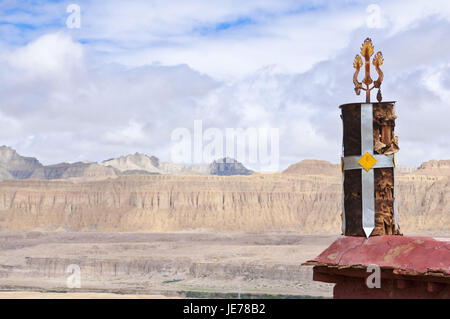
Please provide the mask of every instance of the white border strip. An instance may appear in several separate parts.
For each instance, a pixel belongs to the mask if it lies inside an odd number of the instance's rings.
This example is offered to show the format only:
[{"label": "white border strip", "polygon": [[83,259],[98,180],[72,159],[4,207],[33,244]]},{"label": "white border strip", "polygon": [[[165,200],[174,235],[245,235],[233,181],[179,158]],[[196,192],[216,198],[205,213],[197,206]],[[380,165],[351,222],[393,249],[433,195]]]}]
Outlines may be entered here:
[{"label": "white border strip", "polygon": [[[368,171],[361,169],[362,183],[362,221],[363,229],[367,238],[370,236],[375,227],[375,203],[374,192],[375,194],[374,185],[374,170],[372,169]],[[373,105],[371,104],[361,104],[361,155],[363,155],[367,152],[372,155],[374,146],[373,141]]]}]

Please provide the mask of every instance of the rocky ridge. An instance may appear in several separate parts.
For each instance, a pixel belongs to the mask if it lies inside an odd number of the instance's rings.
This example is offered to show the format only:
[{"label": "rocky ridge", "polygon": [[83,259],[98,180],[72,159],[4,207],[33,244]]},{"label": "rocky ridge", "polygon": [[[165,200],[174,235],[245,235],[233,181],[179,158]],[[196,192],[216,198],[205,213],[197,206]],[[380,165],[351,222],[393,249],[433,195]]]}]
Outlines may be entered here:
[{"label": "rocky ridge", "polygon": [[[341,224],[342,183],[340,176],[277,174],[254,174],[247,176],[143,175],[120,176],[114,179],[86,181],[51,180],[11,180],[0,183],[0,230],[55,230],[78,231],[162,232],[208,229],[218,231],[245,231],[294,230],[300,233],[339,233]],[[450,223],[450,177],[404,174],[397,177],[398,218],[403,234],[419,233],[425,231],[448,231]]]},{"label": "rocky ridge", "polygon": [[[139,169],[152,162],[155,168],[163,167],[150,157],[150,162],[141,154],[140,166],[122,166],[123,172],[116,168],[95,163],[60,164],[49,168],[30,158],[18,158],[14,152],[8,151],[8,155],[15,163],[3,161],[4,174],[26,177],[33,168],[33,179],[7,180],[0,183],[0,230],[58,230],[77,231],[162,232],[210,229],[217,231],[261,231],[290,229],[303,233],[339,233],[341,222],[342,184],[339,166],[323,161],[306,160],[291,166],[284,173],[245,175],[245,168],[239,167],[240,176],[219,176],[220,169],[213,175],[186,175],[163,174]],[[432,161],[424,164],[414,172],[400,174],[396,177],[399,225],[404,234],[428,231],[450,231],[450,181],[446,161]],[[89,174],[97,178],[87,179],[74,179],[69,177]],[[99,168],[105,171],[97,175]],[[130,168],[135,170],[129,175]]]},{"label": "rocky ridge", "polygon": [[208,175],[248,175],[253,172],[248,170],[240,163],[232,159],[225,158],[217,160],[208,165],[183,165],[160,161],[157,157],[138,153],[107,160],[100,163],[90,162],[63,163],[52,165],[43,165],[36,159],[32,157],[24,157],[20,155],[12,148],[5,146],[0,146],[0,180],[21,179],[44,179],[48,180],[59,179],[96,179],[115,178],[122,175],[149,174],[169,174],[180,175],[185,174]]}]

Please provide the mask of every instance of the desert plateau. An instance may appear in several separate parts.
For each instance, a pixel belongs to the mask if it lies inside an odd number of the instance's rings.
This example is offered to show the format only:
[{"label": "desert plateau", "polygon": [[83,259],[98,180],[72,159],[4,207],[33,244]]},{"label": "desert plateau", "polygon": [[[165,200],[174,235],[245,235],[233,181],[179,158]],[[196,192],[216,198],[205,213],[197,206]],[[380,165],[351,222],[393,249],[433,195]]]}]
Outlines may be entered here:
[{"label": "desert plateau", "polygon": [[[87,297],[108,298],[192,298],[217,297],[332,298],[332,284],[312,282],[312,268],[299,265],[316,256],[340,236],[342,183],[339,166],[325,161],[305,160],[291,166],[282,173],[265,174],[251,171],[235,161],[219,169],[178,167],[166,163],[162,171],[156,159],[142,154],[109,160],[105,163],[72,164],[44,166],[36,159],[23,157],[4,146],[1,167],[4,177],[0,185],[0,298],[50,298],[56,296],[79,298]],[[398,205],[399,223],[403,234],[450,237],[450,207],[450,161],[429,161],[414,169],[397,169]],[[68,265],[77,265],[80,269],[81,287],[67,287]]]}]

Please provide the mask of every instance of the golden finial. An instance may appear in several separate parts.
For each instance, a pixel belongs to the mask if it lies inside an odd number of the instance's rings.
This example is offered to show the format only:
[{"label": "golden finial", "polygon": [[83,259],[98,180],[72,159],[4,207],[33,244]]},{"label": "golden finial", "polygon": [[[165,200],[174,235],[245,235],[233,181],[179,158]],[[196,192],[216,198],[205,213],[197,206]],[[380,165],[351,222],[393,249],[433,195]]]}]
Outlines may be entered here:
[{"label": "golden finial", "polygon": [[[361,55],[364,59],[365,71],[365,75],[362,83],[358,81],[358,75],[363,62],[360,56],[356,55],[353,65],[355,72],[353,76],[353,80],[355,87],[355,91],[358,96],[360,93],[361,89],[366,91],[366,103],[370,103],[370,91],[374,88],[378,88],[377,99],[380,103],[382,99],[380,86],[383,80],[384,75],[380,68],[384,61],[382,53],[379,50],[375,55],[372,62],[379,76],[377,80],[373,81],[370,75],[370,59],[374,52],[374,47],[370,38],[366,38],[362,46],[360,51]],[[369,88],[369,85],[373,83],[373,86]],[[364,83],[366,87],[362,87]]]},{"label": "golden finial", "polygon": [[373,55],[374,49],[372,42],[370,38],[366,38],[361,48],[361,55],[366,58],[366,57],[370,57],[369,58]]}]

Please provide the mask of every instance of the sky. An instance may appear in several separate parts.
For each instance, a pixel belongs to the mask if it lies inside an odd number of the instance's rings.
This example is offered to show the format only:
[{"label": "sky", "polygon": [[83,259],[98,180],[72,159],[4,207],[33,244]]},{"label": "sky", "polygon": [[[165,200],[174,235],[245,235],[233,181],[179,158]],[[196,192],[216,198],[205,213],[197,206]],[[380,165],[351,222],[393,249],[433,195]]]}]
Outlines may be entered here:
[{"label": "sky", "polygon": [[[355,96],[352,82],[353,60],[365,38],[372,38],[376,51],[383,51],[384,58],[383,101],[396,101],[396,127],[400,148],[397,158],[400,165],[416,166],[430,159],[450,159],[450,4],[447,0],[369,1],[252,1],[149,0],[45,1],[3,0],[0,4],[0,145],[12,146],[20,155],[37,157],[44,164],[87,160],[98,161],[138,152],[156,156],[165,161],[173,161],[173,132],[180,128],[194,132],[194,121],[201,121],[203,128],[225,133],[227,128],[276,128],[279,133],[278,152],[279,160],[278,171],[303,159],[312,158],[338,162],[341,155],[342,129],[338,105],[364,101],[364,96]],[[239,160],[251,168],[258,169],[260,163],[254,163],[244,154]]]}]

